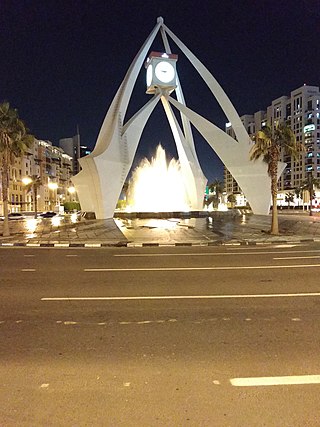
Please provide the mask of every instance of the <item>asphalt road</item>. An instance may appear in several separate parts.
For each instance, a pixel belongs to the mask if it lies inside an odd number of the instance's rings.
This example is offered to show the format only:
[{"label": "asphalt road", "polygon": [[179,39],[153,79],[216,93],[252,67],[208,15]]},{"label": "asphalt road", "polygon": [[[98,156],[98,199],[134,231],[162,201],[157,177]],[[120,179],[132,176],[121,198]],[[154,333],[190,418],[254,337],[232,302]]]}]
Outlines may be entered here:
[{"label": "asphalt road", "polygon": [[320,426],[319,394],[320,390],[320,245],[237,247],[116,248],[104,249],[0,248],[0,426],[288,426]]}]

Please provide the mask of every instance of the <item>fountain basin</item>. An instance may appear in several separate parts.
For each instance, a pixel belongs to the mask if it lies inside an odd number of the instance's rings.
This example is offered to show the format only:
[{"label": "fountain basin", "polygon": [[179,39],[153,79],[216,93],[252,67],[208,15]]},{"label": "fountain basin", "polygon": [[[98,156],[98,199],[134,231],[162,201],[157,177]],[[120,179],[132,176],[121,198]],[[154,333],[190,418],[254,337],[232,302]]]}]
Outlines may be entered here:
[{"label": "fountain basin", "polygon": [[137,218],[144,219],[158,219],[179,218],[183,219],[190,218],[205,218],[209,217],[214,218],[232,217],[236,217],[242,215],[241,211],[237,209],[231,209],[227,211],[191,211],[183,212],[185,211],[159,212],[114,212],[114,218],[125,219],[133,219]]}]

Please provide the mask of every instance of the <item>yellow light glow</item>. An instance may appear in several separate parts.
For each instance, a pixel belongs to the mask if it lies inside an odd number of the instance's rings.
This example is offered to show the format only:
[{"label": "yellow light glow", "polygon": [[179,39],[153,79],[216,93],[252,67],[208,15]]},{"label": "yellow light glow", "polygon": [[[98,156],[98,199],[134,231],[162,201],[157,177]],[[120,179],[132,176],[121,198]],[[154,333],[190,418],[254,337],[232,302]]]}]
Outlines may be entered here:
[{"label": "yellow light glow", "polygon": [[74,223],[78,222],[78,220],[77,213],[73,213],[72,215],[71,213],[70,219],[72,223]]},{"label": "yellow light glow", "polygon": [[58,188],[58,184],[54,182],[49,182],[48,184],[48,188],[51,190],[56,190]]},{"label": "yellow light glow", "polygon": [[70,194],[74,194],[76,190],[75,191],[75,187],[71,186],[68,188],[68,191]]},{"label": "yellow light glow", "polygon": [[26,228],[28,232],[33,234],[35,231],[37,226],[38,220],[33,218],[27,218],[25,222],[25,228]]},{"label": "yellow light glow", "polygon": [[25,185],[29,185],[32,181],[33,180],[29,177],[26,177],[22,178],[22,183]]},{"label": "yellow light glow", "polygon": [[51,218],[51,222],[53,226],[60,226],[61,221],[61,217],[57,216],[55,216]]}]

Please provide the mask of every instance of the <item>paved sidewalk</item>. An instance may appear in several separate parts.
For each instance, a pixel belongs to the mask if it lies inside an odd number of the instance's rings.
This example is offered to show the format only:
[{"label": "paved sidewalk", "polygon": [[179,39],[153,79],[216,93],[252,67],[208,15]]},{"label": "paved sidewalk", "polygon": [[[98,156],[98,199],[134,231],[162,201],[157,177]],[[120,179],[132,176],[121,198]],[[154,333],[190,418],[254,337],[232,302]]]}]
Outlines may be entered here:
[{"label": "paved sidewalk", "polygon": [[135,246],[188,245],[217,245],[226,244],[243,245],[297,242],[310,241],[320,242],[320,214],[311,217],[301,211],[299,214],[289,213],[279,214],[280,236],[272,236],[267,232],[270,228],[271,216],[259,216],[250,214],[233,216],[220,214],[214,217],[181,219],[149,219],[83,220],[73,223],[69,217],[61,218],[20,221],[10,221],[11,236],[4,238],[2,234],[2,226],[0,222],[0,246],[80,247]]}]

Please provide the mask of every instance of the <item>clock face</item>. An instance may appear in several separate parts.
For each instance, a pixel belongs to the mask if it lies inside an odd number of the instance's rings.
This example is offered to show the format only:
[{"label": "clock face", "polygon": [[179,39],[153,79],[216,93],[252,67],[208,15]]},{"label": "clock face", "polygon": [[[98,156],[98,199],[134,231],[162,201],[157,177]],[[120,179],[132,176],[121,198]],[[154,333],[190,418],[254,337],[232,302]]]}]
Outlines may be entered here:
[{"label": "clock face", "polygon": [[153,68],[151,64],[147,67],[146,80],[147,87],[148,86],[150,86],[152,81]]},{"label": "clock face", "polygon": [[169,62],[161,61],[156,65],[155,70],[155,75],[160,82],[164,83],[168,83],[172,81],[174,79],[175,73],[174,67]]}]

